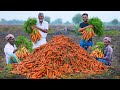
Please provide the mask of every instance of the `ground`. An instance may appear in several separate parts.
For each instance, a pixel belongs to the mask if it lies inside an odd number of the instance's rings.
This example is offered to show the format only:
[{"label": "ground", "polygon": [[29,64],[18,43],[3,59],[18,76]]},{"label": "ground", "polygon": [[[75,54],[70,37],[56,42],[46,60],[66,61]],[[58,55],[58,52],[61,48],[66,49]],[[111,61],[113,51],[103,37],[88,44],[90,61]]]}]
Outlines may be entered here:
[{"label": "ground", "polygon": [[[114,53],[113,54],[113,58],[112,67],[115,67],[111,69],[107,72],[102,75],[96,75],[88,77],[86,78],[91,79],[115,79],[120,78],[120,50],[120,33],[118,31],[114,33],[112,32],[106,31],[106,34],[102,37],[98,38],[100,37],[94,37],[93,40],[95,44],[98,41],[102,41],[103,37],[108,36],[112,38],[112,42],[111,44],[113,48]],[[6,26],[2,25],[1,27],[0,25],[0,43],[1,41],[0,48],[0,78],[3,79],[27,79],[27,77],[24,77],[20,75],[17,75],[9,74],[9,72],[6,68],[5,56],[4,53],[3,49],[6,43],[5,38],[5,36],[9,33],[13,34],[16,37],[20,35],[21,35],[25,36],[29,38],[29,35],[25,34],[23,31],[23,26]],[[51,30],[47,36],[47,41],[49,41],[55,36],[61,34],[63,34],[67,36],[72,38],[76,43],[80,43],[79,42],[81,39],[81,35],[76,35],[72,29],[74,28],[72,26],[68,27],[71,28],[66,31],[62,30],[64,29],[64,26],[50,26]],[[68,78],[78,79],[81,78],[81,74],[75,74],[71,76],[68,75],[67,79]]]}]

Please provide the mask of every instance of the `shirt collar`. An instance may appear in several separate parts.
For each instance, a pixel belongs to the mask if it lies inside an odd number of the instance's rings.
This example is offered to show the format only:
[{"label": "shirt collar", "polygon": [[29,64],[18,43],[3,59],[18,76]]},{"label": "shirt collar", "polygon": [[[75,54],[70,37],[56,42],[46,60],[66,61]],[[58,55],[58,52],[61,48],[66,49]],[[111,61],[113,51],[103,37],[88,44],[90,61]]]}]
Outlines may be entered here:
[{"label": "shirt collar", "polygon": [[7,44],[10,46],[15,47],[15,43],[14,46],[12,45],[8,42]]}]

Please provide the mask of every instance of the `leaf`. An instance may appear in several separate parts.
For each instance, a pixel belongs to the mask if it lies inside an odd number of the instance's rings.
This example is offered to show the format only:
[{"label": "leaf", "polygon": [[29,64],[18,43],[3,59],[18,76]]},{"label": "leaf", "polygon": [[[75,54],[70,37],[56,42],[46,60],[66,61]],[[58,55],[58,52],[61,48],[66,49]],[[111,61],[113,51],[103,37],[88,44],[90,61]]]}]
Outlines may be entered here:
[{"label": "leaf", "polygon": [[21,45],[26,45],[26,48],[31,52],[33,50],[32,47],[33,46],[32,42],[25,37],[23,36],[18,36],[15,42],[15,43],[17,47]]},{"label": "leaf", "polygon": [[96,34],[96,35],[100,36],[99,37],[104,35],[104,29],[103,22],[101,21],[102,20],[97,17],[94,17],[90,19],[89,20],[88,22],[89,24],[94,26],[94,31]]},{"label": "leaf", "polygon": [[28,34],[32,33],[32,28],[31,27],[32,25],[36,25],[37,21],[37,19],[35,18],[29,18],[27,19],[29,20],[25,21],[24,26],[24,32],[28,33]]}]

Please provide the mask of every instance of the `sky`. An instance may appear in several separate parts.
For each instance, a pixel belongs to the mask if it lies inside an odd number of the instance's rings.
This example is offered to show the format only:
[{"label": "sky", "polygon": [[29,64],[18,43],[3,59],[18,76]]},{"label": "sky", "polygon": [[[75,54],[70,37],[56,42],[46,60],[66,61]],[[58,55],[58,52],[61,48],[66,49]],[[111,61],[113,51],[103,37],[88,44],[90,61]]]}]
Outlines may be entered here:
[{"label": "sky", "polygon": [[72,17],[76,14],[81,13],[79,14],[88,13],[89,17],[99,17],[103,22],[107,22],[111,21],[116,18],[117,19],[120,21],[120,11],[0,11],[0,21],[2,17],[3,18],[7,20],[17,19],[20,20],[27,20],[28,17],[35,17],[37,18],[39,12],[43,12],[45,16],[49,16],[51,18],[51,22],[52,21],[58,18],[62,18],[63,20],[63,22],[70,21],[68,22],[72,22]]}]

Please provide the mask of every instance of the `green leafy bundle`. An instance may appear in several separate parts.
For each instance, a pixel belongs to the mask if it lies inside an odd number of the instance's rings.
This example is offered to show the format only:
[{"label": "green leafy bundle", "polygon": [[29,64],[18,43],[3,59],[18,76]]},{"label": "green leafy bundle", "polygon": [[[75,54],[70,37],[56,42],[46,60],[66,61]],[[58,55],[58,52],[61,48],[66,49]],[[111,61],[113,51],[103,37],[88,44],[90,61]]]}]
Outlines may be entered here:
[{"label": "green leafy bundle", "polygon": [[93,46],[93,50],[97,49],[98,47],[103,53],[104,49],[104,42],[96,42],[96,44],[97,45]]},{"label": "green leafy bundle", "polygon": [[33,51],[32,46],[33,46],[32,41],[28,40],[26,37],[22,36],[18,36],[15,42],[16,47],[19,47],[21,45],[25,45],[27,49],[31,52]]},{"label": "green leafy bundle", "polygon": [[89,19],[88,23],[90,24],[88,25],[93,25],[94,27],[94,32],[95,32],[98,37],[99,35],[99,37],[104,35],[104,29],[103,22],[101,21],[102,20],[97,17],[92,17],[94,18]]},{"label": "green leafy bundle", "polygon": [[37,21],[37,19],[35,18],[28,18],[28,20],[24,22],[24,32],[28,33],[28,34],[32,33],[32,28],[31,27],[32,25],[36,25]]}]

